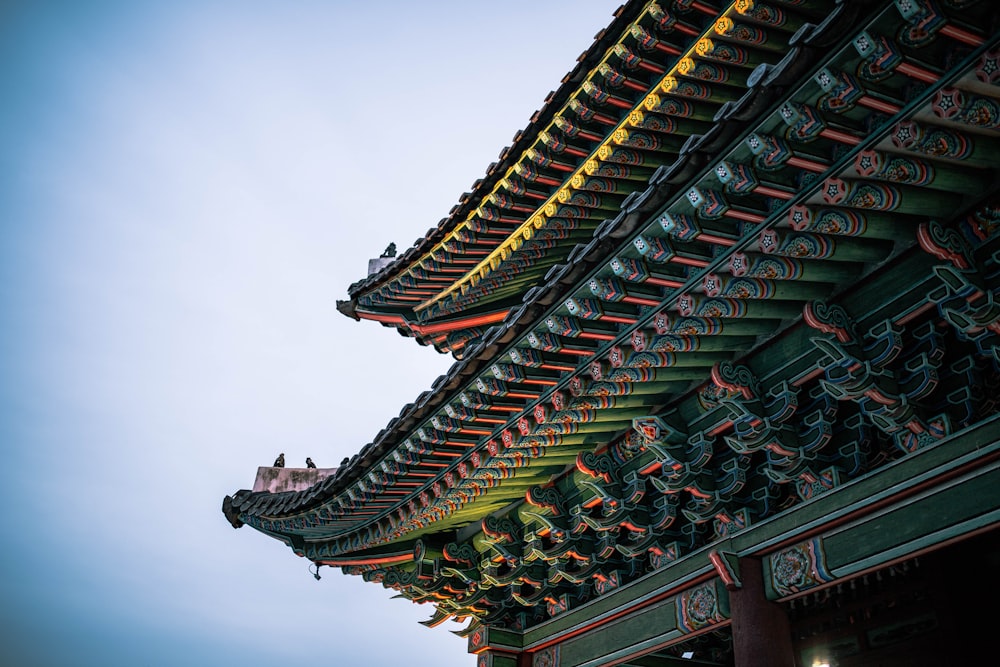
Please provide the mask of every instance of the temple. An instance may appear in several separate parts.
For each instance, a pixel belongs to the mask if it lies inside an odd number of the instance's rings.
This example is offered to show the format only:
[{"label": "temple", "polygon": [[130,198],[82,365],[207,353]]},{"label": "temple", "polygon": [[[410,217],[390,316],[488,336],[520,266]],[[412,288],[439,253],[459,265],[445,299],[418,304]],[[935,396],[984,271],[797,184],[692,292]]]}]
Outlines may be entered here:
[{"label": "temple", "polygon": [[665,0],[627,2],[507,148],[440,223],[408,250],[386,252],[337,306],[351,318],[377,321],[457,360],[347,463],[296,491],[241,490],[226,498],[223,511],[234,526],[249,525],[320,566],[338,567],[428,606],[429,627],[457,619],[478,667],[558,667],[722,665],[741,667],[985,664],[996,659],[990,632],[998,617],[1000,546],[1000,10],[989,0],[832,1],[828,0]]}]

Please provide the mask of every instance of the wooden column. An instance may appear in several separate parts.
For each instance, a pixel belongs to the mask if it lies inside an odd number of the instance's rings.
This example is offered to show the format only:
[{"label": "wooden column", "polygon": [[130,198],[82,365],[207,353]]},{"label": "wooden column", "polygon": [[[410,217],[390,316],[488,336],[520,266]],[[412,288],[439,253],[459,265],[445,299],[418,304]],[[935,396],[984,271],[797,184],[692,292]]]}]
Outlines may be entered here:
[{"label": "wooden column", "polygon": [[741,587],[730,591],[730,605],[735,662],[735,667],[794,667],[794,656],[792,647],[790,625],[786,614],[778,603],[766,599],[763,583],[763,569],[760,559],[744,558],[740,560]]}]

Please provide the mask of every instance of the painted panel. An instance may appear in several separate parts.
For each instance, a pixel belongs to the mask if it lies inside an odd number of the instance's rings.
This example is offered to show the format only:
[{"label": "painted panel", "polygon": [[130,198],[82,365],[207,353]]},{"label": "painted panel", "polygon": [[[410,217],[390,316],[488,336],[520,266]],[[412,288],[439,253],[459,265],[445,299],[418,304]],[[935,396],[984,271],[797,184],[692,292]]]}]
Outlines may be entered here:
[{"label": "painted panel", "polygon": [[890,511],[878,514],[826,537],[824,541],[827,566],[838,577],[876,565],[947,539],[956,528],[963,532],[1000,519],[1000,470],[995,463],[993,468],[964,481],[913,500]]},{"label": "painted panel", "polygon": [[566,641],[561,644],[562,653],[560,667],[576,667],[613,654],[618,651],[628,650],[643,642],[659,637],[676,630],[677,626],[676,609],[674,598],[650,609]]}]

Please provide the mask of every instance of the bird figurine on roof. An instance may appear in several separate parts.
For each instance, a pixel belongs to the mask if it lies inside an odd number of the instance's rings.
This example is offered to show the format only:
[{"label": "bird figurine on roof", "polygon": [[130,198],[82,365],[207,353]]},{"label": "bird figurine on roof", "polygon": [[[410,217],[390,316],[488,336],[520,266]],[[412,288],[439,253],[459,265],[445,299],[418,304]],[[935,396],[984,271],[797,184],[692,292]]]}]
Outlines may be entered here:
[{"label": "bird figurine on roof", "polygon": [[385,258],[390,258],[395,257],[397,253],[396,249],[396,245],[394,242],[390,242],[390,243],[380,257]]},{"label": "bird figurine on roof", "polygon": [[306,457],[306,464],[307,468],[309,468],[313,469],[317,467],[310,457]]},{"label": "bird figurine on roof", "polygon": [[283,468],[285,465],[284,453],[281,453],[274,461],[273,467]]}]

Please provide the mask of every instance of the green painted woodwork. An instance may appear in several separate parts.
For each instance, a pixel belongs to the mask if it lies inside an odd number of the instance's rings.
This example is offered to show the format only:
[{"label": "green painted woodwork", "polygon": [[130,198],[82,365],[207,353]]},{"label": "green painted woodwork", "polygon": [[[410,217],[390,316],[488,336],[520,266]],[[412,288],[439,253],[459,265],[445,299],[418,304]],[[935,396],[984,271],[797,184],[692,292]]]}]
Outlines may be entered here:
[{"label": "green painted woodwork", "polygon": [[997,522],[1000,518],[1000,467],[994,467],[956,485],[929,493],[911,501],[905,505],[830,534],[824,540],[828,565],[836,576],[845,576],[891,558],[896,554],[905,555],[948,539]]},{"label": "green painted woodwork", "polygon": [[515,656],[502,653],[487,652],[477,656],[477,662],[476,667],[519,667],[517,657]]},{"label": "green painted woodwork", "polygon": [[[554,645],[533,657],[573,667],[594,667],[683,639],[674,613],[676,596],[696,585],[720,586],[708,552],[776,559],[802,543],[823,550],[814,588],[997,523],[1000,327],[1000,233],[997,156],[990,109],[1000,109],[1000,86],[988,72],[1000,59],[1000,35],[955,47],[954,30],[917,45],[888,1],[865,9],[814,0],[807,8],[775,4],[791,20],[780,28],[760,5],[750,17],[739,13],[754,3],[694,7],[679,36],[641,3],[629,3],[602,44],[614,57],[587,61],[600,80],[582,76],[558,94],[562,123],[545,114],[493,178],[458,208],[453,223],[420,247],[431,253],[351,291],[366,313],[407,312],[407,326],[451,323],[501,304],[514,310],[502,324],[458,328],[432,342],[467,357],[327,484],[295,496],[237,493],[227,512],[316,561],[370,560],[344,569],[437,607],[429,624],[469,616],[496,644],[478,654],[481,664],[514,665],[516,652]],[[726,42],[773,67],[752,71],[714,61],[716,42],[701,42],[702,54],[677,48],[667,33],[693,48],[701,37]],[[986,115],[981,128],[946,118],[938,97],[955,85]],[[793,26],[829,16],[858,28],[848,35],[831,20],[800,35],[797,57],[777,66]],[[676,78],[662,55],[676,49],[685,70],[705,79]],[[984,9],[947,5],[948,19],[982,20]],[[902,56],[870,54],[850,42],[859,35]],[[400,297],[423,299],[449,289],[410,313]],[[575,161],[557,180],[551,161]],[[416,551],[420,561],[384,561]],[[816,72],[836,79],[817,86]]]},{"label": "green painted woodwork", "polygon": [[600,632],[585,632],[561,643],[561,667],[577,667],[597,660],[596,664],[606,664],[616,656],[633,652],[644,645],[654,645],[678,637],[682,634],[677,628],[676,607],[672,599],[658,605],[602,627]]},{"label": "green painted woodwork", "polygon": [[[1000,451],[1000,416],[950,439],[895,462],[873,475],[845,485],[739,533],[713,546],[738,554],[760,553],[782,543],[793,543],[797,538],[851,513],[865,511],[882,498],[917,487],[926,480],[938,478],[967,463]],[[636,608],[663,591],[677,590],[694,577],[711,572],[706,547],[686,555],[661,571],[654,572],[604,596],[554,618],[524,633],[524,645],[528,647],[569,632],[581,625],[611,616],[617,611]],[[993,472],[980,476],[993,484],[978,490],[993,501],[984,504],[981,497],[971,492],[950,520],[930,502],[931,511],[922,505],[913,510],[905,501],[899,511],[916,519],[907,524],[910,534],[905,539],[910,540],[929,535],[963,518],[972,518],[1000,508],[1000,499],[995,492],[998,464],[993,462]],[[881,552],[878,545],[871,547],[863,546],[868,536],[844,531],[839,552],[829,553],[831,567],[843,566]],[[891,530],[882,529],[880,541],[895,540],[896,527],[894,523]],[[878,560],[865,562],[868,568],[879,564]],[[963,487],[958,486],[951,493],[961,494]],[[892,556],[887,554],[880,562],[887,562]],[[977,497],[982,508],[976,511]]]}]

